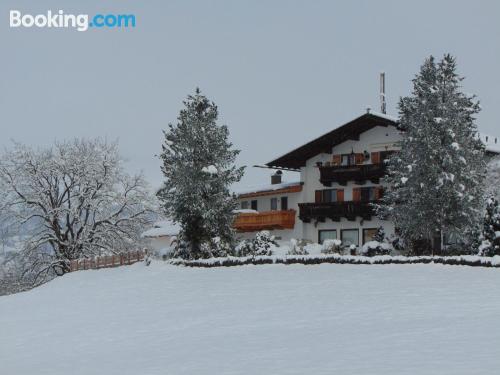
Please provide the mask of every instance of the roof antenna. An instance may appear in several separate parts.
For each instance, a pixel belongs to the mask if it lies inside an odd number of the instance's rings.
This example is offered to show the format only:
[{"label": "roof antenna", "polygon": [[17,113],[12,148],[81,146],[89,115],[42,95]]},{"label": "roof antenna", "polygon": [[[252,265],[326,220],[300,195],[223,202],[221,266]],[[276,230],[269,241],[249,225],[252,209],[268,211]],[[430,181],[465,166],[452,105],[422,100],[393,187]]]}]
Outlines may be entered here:
[{"label": "roof antenna", "polygon": [[385,72],[381,72],[380,75],[380,96],[381,112],[382,114],[386,114],[386,106],[385,87]]}]

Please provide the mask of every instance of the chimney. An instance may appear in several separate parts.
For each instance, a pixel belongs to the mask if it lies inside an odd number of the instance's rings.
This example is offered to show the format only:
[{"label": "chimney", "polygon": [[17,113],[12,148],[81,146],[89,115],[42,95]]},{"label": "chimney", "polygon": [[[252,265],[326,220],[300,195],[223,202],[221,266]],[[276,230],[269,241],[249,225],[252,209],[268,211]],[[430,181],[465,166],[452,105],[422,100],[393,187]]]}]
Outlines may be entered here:
[{"label": "chimney", "polygon": [[386,107],[385,88],[385,72],[381,72],[380,75],[380,96],[381,112],[382,114],[386,114]]},{"label": "chimney", "polygon": [[273,185],[277,184],[281,184],[282,182],[282,171],[278,170],[272,175],[271,176],[271,184]]}]

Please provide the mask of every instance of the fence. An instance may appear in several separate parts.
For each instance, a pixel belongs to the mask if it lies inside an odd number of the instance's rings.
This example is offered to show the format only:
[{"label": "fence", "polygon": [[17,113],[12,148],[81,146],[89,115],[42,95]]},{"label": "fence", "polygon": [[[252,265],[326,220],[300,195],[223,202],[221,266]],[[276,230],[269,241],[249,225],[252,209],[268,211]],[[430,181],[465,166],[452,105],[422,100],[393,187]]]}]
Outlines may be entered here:
[{"label": "fence", "polygon": [[93,258],[73,260],[70,263],[70,272],[82,270],[96,269],[117,267],[125,265],[130,265],[143,260],[146,255],[146,251],[134,251],[136,252],[131,252],[114,255],[106,256],[95,257]]}]

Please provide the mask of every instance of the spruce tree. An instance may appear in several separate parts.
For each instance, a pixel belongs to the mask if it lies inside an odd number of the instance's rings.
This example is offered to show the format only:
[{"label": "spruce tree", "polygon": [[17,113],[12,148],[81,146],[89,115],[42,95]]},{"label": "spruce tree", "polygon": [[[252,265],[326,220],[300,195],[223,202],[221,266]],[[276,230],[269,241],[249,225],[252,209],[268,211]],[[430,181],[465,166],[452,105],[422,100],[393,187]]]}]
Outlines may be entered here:
[{"label": "spruce tree", "polygon": [[166,179],[158,195],[166,215],[181,226],[177,255],[186,258],[202,258],[225,255],[233,247],[234,235],[232,227],[237,201],[235,196],[229,192],[230,185],[240,180],[243,174],[244,167],[237,168],[234,163],[239,151],[233,149],[228,139],[229,133],[227,126],[217,124],[218,116],[218,107],[197,90],[194,95],[190,95],[183,103],[185,107],[181,110],[176,124],[169,124],[168,131],[164,131],[165,139],[160,157],[163,163],[161,169]]},{"label": "spruce tree", "polygon": [[498,200],[494,196],[488,198],[486,204],[486,210],[483,221],[482,239],[482,243],[479,249],[479,255],[488,256],[500,255],[500,209]]},{"label": "spruce tree", "polygon": [[387,180],[389,185],[378,211],[381,217],[391,216],[406,243],[426,242],[429,246],[441,232],[466,241],[466,234],[480,223],[480,211],[482,196],[482,186],[485,170],[484,147],[479,139],[475,122],[475,115],[481,110],[474,96],[469,96],[462,93],[460,83],[462,79],[456,72],[455,58],[447,54],[437,65],[432,56],[426,60],[413,81],[413,90],[412,95],[399,99],[400,126],[402,133],[401,150],[389,159]]},{"label": "spruce tree", "polygon": [[381,243],[385,242],[385,231],[383,227],[381,225],[377,230],[376,234],[374,235],[373,240],[378,242]]}]

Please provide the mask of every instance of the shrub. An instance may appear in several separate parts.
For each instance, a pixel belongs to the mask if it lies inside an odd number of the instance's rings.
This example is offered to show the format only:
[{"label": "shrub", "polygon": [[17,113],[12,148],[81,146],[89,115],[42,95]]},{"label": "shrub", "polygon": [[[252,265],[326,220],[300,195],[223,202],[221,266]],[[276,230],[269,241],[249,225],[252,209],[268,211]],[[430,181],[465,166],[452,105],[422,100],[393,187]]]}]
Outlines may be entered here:
[{"label": "shrub", "polygon": [[257,233],[254,239],[250,240],[244,240],[237,246],[236,251],[236,255],[241,257],[246,256],[253,256],[272,255],[272,246],[279,246],[275,240],[273,235],[272,237],[268,231],[262,231]]},{"label": "shrub", "polygon": [[321,253],[326,254],[332,254],[336,253],[339,254],[342,252],[341,247],[342,243],[340,240],[336,239],[326,239],[328,240],[324,240],[322,246]]},{"label": "shrub", "polygon": [[288,255],[307,255],[309,254],[305,247],[307,245],[307,241],[303,240],[296,241],[298,240],[292,239],[291,239],[290,243],[291,241],[290,249],[287,254]]},{"label": "shrub", "polygon": [[361,252],[361,256],[362,255],[370,257],[378,255],[389,255],[392,249],[393,249],[391,245],[387,243],[383,242],[375,241],[369,241],[363,245]]}]

